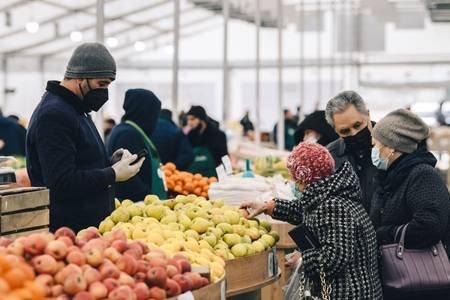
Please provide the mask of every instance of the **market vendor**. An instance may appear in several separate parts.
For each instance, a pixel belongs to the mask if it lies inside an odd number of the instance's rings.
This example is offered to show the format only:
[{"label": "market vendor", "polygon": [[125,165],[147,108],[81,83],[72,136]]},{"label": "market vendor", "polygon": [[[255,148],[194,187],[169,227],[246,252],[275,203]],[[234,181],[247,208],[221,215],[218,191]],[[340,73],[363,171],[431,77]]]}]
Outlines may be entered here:
[{"label": "market vendor", "polygon": [[161,170],[161,162],[157,149],[150,137],[156,128],[161,109],[161,102],[153,92],[143,89],[131,89],[126,92],[123,106],[125,113],[120,124],[113,129],[108,139],[107,148],[110,155],[118,149],[126,148],[133,153],[138,153],[143,149],[147,150],[146,159],[137,176],[125,182],[120,183],[116,185],[116,197],[120,199],[130,199],[134,201],[143,201],[146,195],[151,194],[157,195],[161,199],[168,199],[163,181],[163,173]]},{"label": "market vendor", "polygon": [[193,173],[199,173],[207,177],[217,176],[215,169],[221,162],[222,157],[228,154],[227,145],[227,141],[225,133],[215,126],[211,124],[204,108],[200,106],[192,106],[188,113],[188,126],[191,128],[188,134],[188,138],[194,150],[195,157],[194,161],[189,168],[189,171]]},{"label": "market vendor", "polygon": [[32,115],[26,142],[27,151],[27,168],[33,186],[44,186],[50,188],[50,230],[53,231],[62,226],[67,226],[76,231],[92,226],[96,226],[111,213],[114,207],[114,183],[125,181],[137,174],[144,160],[132,164],[138,157],[121,148],[122,159],[111,166],[105,147],[89,113],[93,111],[98,111],[108,99],[108,87],[116,76],[116,65],[112,56],[101,43],[86,43],[79,46],[74,52],[68,64],[63,81],[49,81],[42,99]]},{"label": "market vendor", "polygon": [[316,142],[324,146],[325,146],[339,138],[339,137],[331,126],[327,122],[325,116],[325,112],[322,110],[318,110],[308,115],[298,126],[295,132],[294,137],[296,145],[301,142],[307,141]]}]

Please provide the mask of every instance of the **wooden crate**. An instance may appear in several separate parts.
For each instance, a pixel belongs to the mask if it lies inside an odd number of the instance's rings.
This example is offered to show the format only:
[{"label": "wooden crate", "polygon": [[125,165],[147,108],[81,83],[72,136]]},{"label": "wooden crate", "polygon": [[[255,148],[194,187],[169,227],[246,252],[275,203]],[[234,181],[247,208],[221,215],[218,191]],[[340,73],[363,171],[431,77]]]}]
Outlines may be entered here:
[{"label": "wooden crate", "polygon": [[190,292],[186,293],[186,295],[182,295],[175,297],[169,298],[169,300],[185,299],[206,300],[225,300],[226,295],[225,294],[225,275],[220,280],[214,283],[197,290]]},{"label": "wooden crate", "polygon": [[48,231],[49,221],[49,191],[44,188],[18,188],[14,189],[0,190],[0,235],[5,236],[16,237],[34,232],[39,232]]},{"label": "wooden crate", "polygon": [[249,292],[260,289],[264,286],[268,285],[278,278],[278,265],[275,247],[274,249],[270,249],[262,253],[251,256],[234,259],[226,261],[225,272],[226,272],[227,292],[227,297],[229,297]]}]

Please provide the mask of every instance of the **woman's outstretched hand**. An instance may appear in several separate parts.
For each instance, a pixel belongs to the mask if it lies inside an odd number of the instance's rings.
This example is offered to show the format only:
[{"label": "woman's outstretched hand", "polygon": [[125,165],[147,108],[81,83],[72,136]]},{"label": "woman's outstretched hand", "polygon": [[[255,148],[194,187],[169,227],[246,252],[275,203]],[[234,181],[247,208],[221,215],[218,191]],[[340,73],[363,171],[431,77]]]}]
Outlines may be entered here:
[{"label": "woman's outstretched hand", "polygon": [[[254,200],[246,200],[241,203],[240,208],[242,209],[246,209],[249,213],[249,214],[246,219],[251,219],[261,214],[262,213],[267,213],[269,207],[271,203],[270,202],[266,202]],[[271,210],[270,213],[271,215]]]}]

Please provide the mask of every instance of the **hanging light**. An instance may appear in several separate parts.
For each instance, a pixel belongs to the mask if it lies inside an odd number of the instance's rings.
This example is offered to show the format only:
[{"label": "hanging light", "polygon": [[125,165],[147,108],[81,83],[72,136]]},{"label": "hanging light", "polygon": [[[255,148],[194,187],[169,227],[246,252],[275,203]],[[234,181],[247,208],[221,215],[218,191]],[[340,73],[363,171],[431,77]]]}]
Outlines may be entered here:
[{"label": "hanging light", "polygon": [[134,47],[136,51],[141,52],[145,50],[146,48],[146,44],[144,42],[140,41],[136,41],[134,44]]},{"label": "hanging light", "polygon": [[83,37],[83,33],[79,31],[72,31],[70,34],[70,39],[74,42],[78,42],[82,41]]},{"label": "hanging light", "polygon": [[32,33],[33,34],[38,32],[39,30],[39,23],[34,21],[30,21],[26,23],[25,27],[28,33]]},{"label": "hanging light", "polygon": [[118,46],[118,42],[119,43],[117,38],[113,37],[110,37],[106,39],[106,43],[108,46],[109,47],[114,48]]}]

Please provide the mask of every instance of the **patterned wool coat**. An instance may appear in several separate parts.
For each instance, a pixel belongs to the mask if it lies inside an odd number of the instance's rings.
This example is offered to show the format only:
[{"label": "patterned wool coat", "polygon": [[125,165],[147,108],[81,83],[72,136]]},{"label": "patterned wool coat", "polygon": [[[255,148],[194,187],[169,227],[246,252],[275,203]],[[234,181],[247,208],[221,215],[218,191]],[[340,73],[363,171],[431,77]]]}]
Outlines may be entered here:
[{"label": "patterned wool coat", "polygon": [[317,249],[308,250],[303,253],[303,263],[306,276],[318,285],[319,266],[322,262],[327,281],[332,286],[331,299],[358,299],[365,300],[382,299],[382,292],[379,273],[378,271],[376,234],[368,215],[360,203],[361,195],[358,178],[352,169],[351,164],[347,162],[333,175],[323,179],[308,186],[305,190],[302,197],[299,201],[289,201],[277,199],[273,214],[274,218],[295,224],[304,223],[308,228],[318,239],[321,246]]}]

